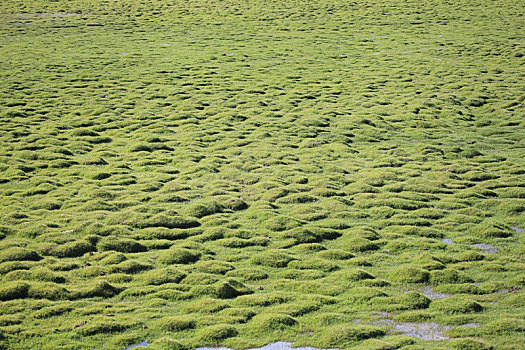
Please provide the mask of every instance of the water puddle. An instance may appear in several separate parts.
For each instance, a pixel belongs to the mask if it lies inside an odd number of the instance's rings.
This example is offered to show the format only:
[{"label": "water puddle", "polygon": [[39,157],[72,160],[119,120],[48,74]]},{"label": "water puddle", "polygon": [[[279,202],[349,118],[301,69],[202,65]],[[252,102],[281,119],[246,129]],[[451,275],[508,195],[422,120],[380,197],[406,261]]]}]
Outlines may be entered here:
[{"label": "water puddle", "polygon": [[458,326],[448,326],[433,322],[417,323],[410,323],[398,322],[388,319],[383,319],[375,322],[376,325],[391,327],[397,331],[401,332],[405,335],[425,340],[439,341],[450,339],[444,334],[444,332],[455,328],[476,327],[480,325],[472,323]]},{"label": "water puddle", "polygon": [[132,345],[126,348],[125,349],[125,350],[132,349],[140,347],[145,347],[150,345],[152,343],[144,342],[146,341],[142,342],[138,344]]},{"label": "water puddle", "polygon": [[428,286],[426,286],[423,288],[418,290],[418,292],[431,299],[432,300],[440,299],[449,297],[452,295],[443,293],[435,292],[432,287]]},{"label": "water puddle", "polygon": [[[497,248],[489,244],[483,243],[479,243],[475,244],[471,244],[470,246],[478,248],[484,253],[495,253],[499,251]],[[445,238],[447,239],[442,239],[442,243],[443,242],[450,245],[454,245],[458,244],[456,243],[451,239]],[[520,229],[516,227],[512,227],[516,230],[516,229]]]},{"label": "water puddle", "polygon": [[525,231],[524,229],[517,227],[512,227],[512,230],[513,228],[516,232],[517,233],[524,233]]},{"label": "water puddle", "polygon": [[483,243],[479,243],[477,244],[473,244],[470,246],[478,248],[484,253],[495,253],[499,250],[493,246],[489,244]]},{"label": "water puddle", "polygon": [[[294,348],[291,343],[285,342],[275,342],[256,349],[249,349],[252,350],[321,350],[311,347],[300,347]],[[195,349],[198,350],[231,350],[233,349],[225,348],[218,348],[202,347],[200,348]],[[326,349],[329,350],[335,350],[333,349]]]}]

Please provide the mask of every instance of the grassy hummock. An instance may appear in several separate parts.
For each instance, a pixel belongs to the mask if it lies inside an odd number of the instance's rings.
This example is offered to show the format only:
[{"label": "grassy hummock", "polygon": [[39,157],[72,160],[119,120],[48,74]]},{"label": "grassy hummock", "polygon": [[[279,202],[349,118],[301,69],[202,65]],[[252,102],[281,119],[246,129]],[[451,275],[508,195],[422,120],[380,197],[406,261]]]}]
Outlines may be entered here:
[{"label": "grassy hummock", "polygon": [[[388,349],[518,349],[524,345],[525,285],[525,161],[523,1],[317,0],[306,1],[132,0],[25,0],[0,3],[0,349],[49,349],[124,348],[146,341],[152,349],[192,349],[203,346],[221,346],[242,350],[280,341],[320,348]],[[432,341],[425,332],[430,324],[440,333]]]}]

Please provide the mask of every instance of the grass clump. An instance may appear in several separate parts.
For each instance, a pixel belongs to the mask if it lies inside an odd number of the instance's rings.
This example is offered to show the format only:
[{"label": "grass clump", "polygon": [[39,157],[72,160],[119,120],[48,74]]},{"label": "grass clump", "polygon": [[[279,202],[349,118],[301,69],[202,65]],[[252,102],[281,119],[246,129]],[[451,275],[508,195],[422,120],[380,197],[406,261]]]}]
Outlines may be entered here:
[{"label": "grass clump", "polygon": [[145,247],[137,241],[132,239],[108,237],[109,238],[104,238],[97,243],[97,249],[101,251],[115,251],[125,253],[134,253],[147,251]]},{"label": "grass clump", "polygon": [[62,283],[66,282],[66,280],[64,276],[49,269],[45,267],[36,267],[32,269],[31,268],[30,273],[31,279],[37,281],[47,282]]},{"label": "grass clump", "polygon": [[62,286],[54,283],[48,282],[47,283],[43,282],[39,283],[35,282],[30,284],[30,287],[28,291],[28,297],[36,299],[61,300],[68,300],[74,297],[71,292]]},{"label": "grass clump", "polygon": [[354,254],[351,253],[343,250],[337,249],[329,249],[327,250],[321,251],[317,254],[320,258],[324,259],[337,260],[346,260],[350,259],[354,257]]},{"label": "grass clump", "polygon": [[186,207],[185,212],[188,216],[200,218],[211,215],[219,213],[224,209],[221,204],[215,201],[205,202],[201,201],[194,203],[190,204]]},{"label": "grass clump", "polygon": [[24,248],[18,247],[10,247],[0,251],[0,263],[14,261],[37,261],[41,260],[41,257],[36,251]]},{"label": "grass clump", "polygon": [[114,296],[119,294],[122,290],[122,289],[115,287],[107,282],[105,281],[97,281],[90,286],[83,290],[78,293],[78,297],[82,298],[99,297],[106,298],[110,298]]},{"label": "grass clump", "polygon": [[238,279],[242,281],[258,281],[263,280],[268,278],[269,276],[267,273],[262,270],[255,268],[240,268],[242,269],[237,269],[228,271],[226,274],[227,277],[230,277]]},{"label": "grass clump", "polygon": [[118,264],[111,266],[110,271],[111,272],[116,273],[133,274],[138,273],[142,271],[152,269],[154,265],[138,262],[140,261],[132,260],[126,260]]},{"label": "grass clump", "polygon": [[210,314],[216,313],[231,306],[225,301],[211,298],[203,298],[186,305],[185,310],[189,312],[201,313]]},{"label": "grass clump", "polygon": [[175,247],[171,247],[171,248],[163,252],[159,256],[158,261],[163,264],[169,265],[174,264],[188,264],[193,263],[199,260],[201,256],[200,252],[190,249]]},{"label": "grass clump", "polygon": [[123,331],[128,328],[130,325],[112,320],[101,319],[103,320],[95,320],[91,321],[84,325],[75,329],[76,333],[82,336],[86,336],[101,335],[119,332]]},{"label": "grass clump", "polygon": [[452,349],[459,350],[493,350],[494,348],[493,346],[477,339],[467,338],[463,338],[461,339],[455,339],[451,340],[448,344]]},{"label": "grass clump", "polygon": [[283,330],[298,324],[298,321],[294,318],[288,315],[282,314],[276,314],[270,313],[268,314],[263,314],[257,315],[251,320],[250,325],[255,331],[259,330],[268,331]]},{"label": "grass clump", "polygon": [[474,281],[468,276],[454,269],[444,269],[442,270],[435,270],[430,272],[430,282],[435,285],[447,283],[470,283]]},{"label": "grass clump", "polygon": [[68,242],[57,246],[50,250],[48,254],[60,258],[70,258],[79,257],[89,252],[95,251],[95,247],[91,243],[87,241],[80,240],[78,241]]},{"label": "grass clump", "polygon": [[304,260],[299,261],[299,260],[292,261],[289,265],[290,268],[297,269],[309,269],[318,270],[326,272],[329,272],[337,270],[341,267],[329,261],[320,259],[308,259]]},{"label": "grass clump", "polygon": [[365,339],[380,337],[386,334],[385,330],[379,327],[364,325],[347,325],[343,326],[335,326],[328,329],[321,339],[323,346],[349,346],[354,345],[358,342]]},{"label": "grass clump", "polygon": [[208,285],[213,284],[219,281],[219,277],[215,275],[207,273],[205,273],[193,272],[186,276],[181,282],[181,283],[191,285]]},{"label": "grass clump", "polygon": [[254,307],[261,306],[268,306],[283,303],[292,300],[292,297],[288,294],[280,292],[270,292],[268,293],[260,293],[248,295],[241,296],[235,299],[236,304],[244,306]]},{"label": "grass clump", "polygon": [[167,283],[178,283],[187,276],[186,274],[176,269],[169,267],[164,268],[158,268],[141,275],[141,279],[145,284],[152,285],[161,285]]},{"label": "grass clump", "polygon": [[252,257],[251,261],[255,264],[269,267],[282,268],[287,266],[295,258],[281,250],[269,250],[264,252],[259,253]]},{"label": "grass clump", "polygon": [[225,339],[237,336],[238,332],[235,326],[224,324],[218,324],[200,329],[197,333],[197,337],[202,341],[208,343],[217,343]]},{"label": "grass clump", "polygon": [[172,338],[168,337],[163,337],[156,340],[150,345],[148,346],[152,348],[152,349],[165,350],[185,350],[189,349],[189,347],[185,345],[182,344],[176,340]]},{"label": "grass clump", "polygon": [[223,299],[229,299],[237,297],[242,295],[254,293],[243,284],[233,279],[229,279],[226,281],[218,282],[214,287],[213,292],[212,292],[215,297]]},{"label": "grass clump", "polygon": [[61,315],[70,311],[74,308],[73,307],[68,305],[53,305],[55,306],[51,306],[45,307],[33,313],[32,316],[33,317],[37,319],[42,319],[49,318],[55,316]]},{"label": "grass clump", "polygon": [[140,228],[157,227],[162,227],[170,229],[174,229],[176,228],[181,229],[185,229],[192,228],[200,226],[200,223],[196,219],[185,217],[178,215],[169,215],[161,214],[146,220],[140,220],[131,222],[132,226],[135,226]]},{"label": "grass clump", "polygon": [[459,314],[476,312],[480,312],[484,309],[479,303],[465,296],[454,296],[450,297],[432,301],[430,308],[433,310],[441,311],[447,314]]},{"label": "grass clump", "polygon": [[0,287],[0,301],[6,301],[25,298],[28,296],[29,287],[30,287],[27,283],[23,282],[9,282],[3,283]]},{"label": "grass clump", "polygon": [[502,334],[521,333],[525,332],[525,320],[516,318],[505,317],[500,319],[489,322],[486,326],[486,331],[490,334]]},{"label": "grass clump", "polygon": [[390,274],[391,280],[396,282],[403,283],[423,283],[428,281],[430,276],[429,272],[423,269],[409,265],[407,266],[403,266],[393,270]]},{"label": "grass clump", "polygon": [[196,328],[196,323],[194,319],[188,316],[169,316],[161,318],[157,321],[157,325],[161,328],[165,330],[178,332]]},{"label": "grass clump", "polygon": [[221,262],[212,260],[210,261],[202,261],[196,264],[196,269],[201,272],[215,274],[225,274],[228,272],[233,270],[235,268],[230,264],[225,262]]},{"label": "grass clump", "polygon": [[497,238],[504,238],[511,237],[515,233],[510,226],[503,223],[492,221],[494,220],[487,220],[476,226],[473,230],[474,234],[482,237]]}]

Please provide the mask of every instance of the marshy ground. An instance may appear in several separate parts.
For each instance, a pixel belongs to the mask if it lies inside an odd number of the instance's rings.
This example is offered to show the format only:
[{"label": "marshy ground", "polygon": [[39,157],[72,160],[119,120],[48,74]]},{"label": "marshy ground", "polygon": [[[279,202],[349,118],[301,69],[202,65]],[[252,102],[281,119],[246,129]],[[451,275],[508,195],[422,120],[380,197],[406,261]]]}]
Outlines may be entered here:
[{"label": "marshy ground", "polygon": [[525,340],[525,234],[524,1],[249,1],[47,1],[25,0],[0,4],[0,349],[120,349],[146,341],[151,349],[184,349],[219,345],[237,349],[258,347],[278,341],[322,348],[395,349],[521,349]]}]

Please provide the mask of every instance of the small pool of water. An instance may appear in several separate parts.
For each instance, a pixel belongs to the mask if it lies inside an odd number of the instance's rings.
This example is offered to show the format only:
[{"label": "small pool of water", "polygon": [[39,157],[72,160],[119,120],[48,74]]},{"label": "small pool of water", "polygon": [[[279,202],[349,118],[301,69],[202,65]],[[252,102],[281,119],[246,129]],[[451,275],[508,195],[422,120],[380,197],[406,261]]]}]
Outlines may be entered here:
[{"label": "small pool of water", "polygon": [[444,239],[441,241],[447,244],[454,245],[457,243],[454,243],[452,239],[451,239],[445,238],[447,239]]},{"label": "small pool of water", "polygon": [[125,350],[132,349],[140,347],[145,347],[151,344],[152,343],[144,342],[146,341],[142,342],[138,344],[132,345],[126,348],[125,349]]},{"label": "small pool of water", "polygon": [[[276,342],[254,349],[249,349],[252,350],[321,350],[311,347],[300,347],[294,348],[291,343],[285,342]],[[195,349],[198,350],[231,350],[233,349],[225,348],[218,348],[202,347],[200,348]],[[327,349],[330,350],[334,350],[332,349]]]},{"label": "small pool of water", "polygon": [[523,228],[516,227],[512,227],[512,229],[513,229],[518,233],[524,233],[525,231]]},{"label": "small pool of water", "polygon": [[428,286],[426,286],[422,288],[417,291],[432,300],[440,299],[449,297],[452,295],[443,293],[435,292],[432,287]]},{"label": "small pool of water", "polygon": [[380,319],[375,322],[376,325],[391,327],[397,331],[401,332],[405,335],[425,340],[439,341],[450,339],[443,332],[456,328],[474,327],[479,327],[479,325],[473,323],[457,326],[449,326],[433,322],[415,323],[398,322],[388,319]]},{"label": "small pool of water", "polygon": [[478,244],[473,244],[470,246],[478,248],[485,253],[495,253],[499,250],[497,248],[489,244],[483,243],[476,243]]}]

